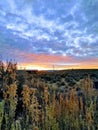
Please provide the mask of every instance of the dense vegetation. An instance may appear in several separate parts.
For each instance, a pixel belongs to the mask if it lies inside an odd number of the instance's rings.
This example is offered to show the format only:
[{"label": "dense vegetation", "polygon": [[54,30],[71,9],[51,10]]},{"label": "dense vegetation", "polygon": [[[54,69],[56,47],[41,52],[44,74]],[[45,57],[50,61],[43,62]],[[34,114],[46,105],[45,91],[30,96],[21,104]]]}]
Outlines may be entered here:
[{"label": "dense vegetation", "polygon": [[7,62],[5,66],[1,60],[0,62],[0,130],[98,130],[98,91],[97,86],[95,89],[94,83],[97,82],[98,76],[98,70],[77,70],[46,72],[29,73],[26,71],[17,71],[17,63]]}]

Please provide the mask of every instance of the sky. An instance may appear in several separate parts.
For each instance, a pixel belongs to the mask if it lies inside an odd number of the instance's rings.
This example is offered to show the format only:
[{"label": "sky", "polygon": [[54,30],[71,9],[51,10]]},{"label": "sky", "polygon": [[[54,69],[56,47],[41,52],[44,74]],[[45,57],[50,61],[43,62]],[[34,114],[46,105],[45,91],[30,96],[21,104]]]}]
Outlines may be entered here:
[{"label": "sky", "polygon": [[0,57],[3,61],[10,60],[15,60],[18,64],[18,68],[21,69],[25,68],[26,69],[37,69],[41,70],[46,69],[53,69],[51,68],[59,69],[94,68],[98,68],[98,0],[0,0]]}]

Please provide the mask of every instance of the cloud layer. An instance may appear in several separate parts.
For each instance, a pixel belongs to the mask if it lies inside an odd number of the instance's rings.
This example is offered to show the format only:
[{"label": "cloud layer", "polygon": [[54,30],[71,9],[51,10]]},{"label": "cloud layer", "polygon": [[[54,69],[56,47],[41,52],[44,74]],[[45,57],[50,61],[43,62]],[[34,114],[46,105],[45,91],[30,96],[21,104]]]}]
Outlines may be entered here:
[{"label": "cloud layer", "polygon": [[91,62],[91,67],[97,67],[98,65],[98,14],[97,16],[98,8],[98,0],[76,0],[72,1],[72,0],[67,1],[63,0],[62,1],[58,0],[42,0],[44,1],[38,0],[16,0],[18,1],[12,0],[0,0],[0,54],[3,60],[10,59],[15,59],[22,66],[32,66],[36,65],[38,67],[44,64],[45,68],[51,68],[50,65],[55,65],[61,68],[65,68],[69,66],[74,67],[74,66],[79,67],[89,67]]}]

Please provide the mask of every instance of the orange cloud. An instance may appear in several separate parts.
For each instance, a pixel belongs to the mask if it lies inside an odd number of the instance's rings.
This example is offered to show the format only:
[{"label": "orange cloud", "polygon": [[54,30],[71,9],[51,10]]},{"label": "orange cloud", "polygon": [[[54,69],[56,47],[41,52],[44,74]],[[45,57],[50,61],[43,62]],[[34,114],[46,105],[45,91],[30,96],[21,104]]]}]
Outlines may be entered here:
[{"label": "orange cloud", "polygon": [[19,68],[20,67],[28,69],[37,69],[41,70],[46,69],[53,69],[53,64],[55,68],[56,69],[83,69],[98,68],[98,58],[86,59],[77,59],[73,57],[69,56],[54,55],[38,54],[24,54],[23,56],[25,57],[27,61],[24,60],[24,62],[20,62],[19,64]]},{"label": "orange cloud", "polygon": [[70,56],[55,55],[51,54],[52,55],[46,54],[41,54],[27,53],[18,49],[14,48],[16,49],[10,49],[10,50],[5,48],[5,50],[9,57],[10,54],[11,59],[15,59],[18,63],[18,69],[37,69],[42,70],[49,69],[53,69],[53,65],[55,69],[83,69],[98,68],[98,58],[85,58],[85,59],[81,57],[82,58],[77,58]]},{"label": "orange cloud", "polygon": [[38,54],[25,54],[25,53],[22,55],[21,56],[25,57],[24,61],[22,63],[20,60],[19,65],[20,69],[22,66],[22,68],[33,69],[52,69],[53,65],[54,65],[66,62],[71,62],[73,60],[72,57],[68,56],[52,55]]}]

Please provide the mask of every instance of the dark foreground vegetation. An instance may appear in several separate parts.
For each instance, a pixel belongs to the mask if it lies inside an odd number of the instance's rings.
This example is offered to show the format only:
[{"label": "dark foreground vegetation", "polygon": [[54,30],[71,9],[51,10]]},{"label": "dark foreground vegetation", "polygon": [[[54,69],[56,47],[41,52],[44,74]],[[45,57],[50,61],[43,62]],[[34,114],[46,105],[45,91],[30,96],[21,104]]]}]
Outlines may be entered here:
[{"label": "dark foreground vegetation", "polygon": [[8,62],[5,66],[1,60],[0,62],[0,130],[98,130],[98,70],[67,70],[50,72],[40,71],[41,72],[35,71],[37,72],[29,71],[17,71],[17,65],[16,63]]}]

